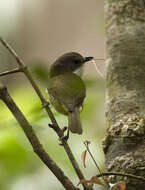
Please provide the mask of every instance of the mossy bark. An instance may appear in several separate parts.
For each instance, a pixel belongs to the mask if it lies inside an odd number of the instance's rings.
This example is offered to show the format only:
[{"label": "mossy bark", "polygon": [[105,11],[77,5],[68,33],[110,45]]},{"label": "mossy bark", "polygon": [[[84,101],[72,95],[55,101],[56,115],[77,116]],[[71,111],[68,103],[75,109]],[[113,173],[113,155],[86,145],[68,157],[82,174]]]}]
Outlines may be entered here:
[{"label": "mossy bark", "polygon": [[[107,134],[104,140],[103,144],[106,160],[106,166],[109,171],[113,171],[138,175],[145,177],[145,0],[105,0],[106,39],[107,61],[107,75],[106,79],[107,93],[107,104],[106,108],[107,128],[108,126]],[[127,180],[127,190],[134,190],[145,189],[145,185],[139,181],[128,179]],[[111,177],[113,181],[119,180],[119,178]]]}]

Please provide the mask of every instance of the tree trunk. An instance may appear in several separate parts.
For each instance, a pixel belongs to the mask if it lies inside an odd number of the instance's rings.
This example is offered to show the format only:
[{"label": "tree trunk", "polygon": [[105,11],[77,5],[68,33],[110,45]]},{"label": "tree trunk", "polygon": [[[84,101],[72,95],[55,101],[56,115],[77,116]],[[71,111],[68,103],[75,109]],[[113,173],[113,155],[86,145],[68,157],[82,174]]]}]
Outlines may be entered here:
[{"label": "tree trunk", "polygon": [[[103,143],[106,160],[106,166],[108,171],[113,171],[132,174],[145,177],[145,0],[106,0],[105,3],[106,30],[107,40],[107,78],[106,82],[107,88],[107,106],[106,114],[108,131]],[[126,190],[141,190],[145,189],[145,183],[134,179],[124,178],[127,182],[127,186]],[[108,178],[114,182],[120,180],[120,177],[112,177]]]}]

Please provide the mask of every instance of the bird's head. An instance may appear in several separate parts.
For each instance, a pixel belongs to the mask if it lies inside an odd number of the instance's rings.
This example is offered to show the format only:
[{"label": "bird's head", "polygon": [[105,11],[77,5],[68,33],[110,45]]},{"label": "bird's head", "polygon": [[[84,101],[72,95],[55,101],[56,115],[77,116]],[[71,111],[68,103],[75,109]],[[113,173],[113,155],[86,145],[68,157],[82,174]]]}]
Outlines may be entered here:
[{"label": "bird's head", "polygon": [[51,65],[50,70],[50,76],[56,76],[62,74],[66,72],[74,72],[76,70],[86,62],[87,62],[93,59],[93,57],[84,57],[78,53],[76,52],[71,52],[67,53],[61,56]]}]

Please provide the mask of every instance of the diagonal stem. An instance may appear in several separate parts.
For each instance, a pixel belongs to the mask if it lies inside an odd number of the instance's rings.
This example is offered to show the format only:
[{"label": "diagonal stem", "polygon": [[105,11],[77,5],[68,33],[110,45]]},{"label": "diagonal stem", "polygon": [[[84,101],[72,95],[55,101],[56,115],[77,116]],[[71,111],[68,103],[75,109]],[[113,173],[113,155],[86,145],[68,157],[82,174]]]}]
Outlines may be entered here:
[{"label": "diagonal stem", "polygon": [[17,68],[9,71],[7,71],[0,73],[0,77],[3,76],[15,73],[20,72],[21,72],[21,70]]},{"label": "diagonal stem", "polygon": [[15,103],[9,94],[6,87],[2,85],[0,85],[0,99],[4,102],[18,122],[23,130],[28,139],[32,146],[34,151],[40,158],[44,163],[53,173],[66,189],[77,190],[77,189],[72,183],[70,180],[57,165],[51,158],[40,143],[32,128],[32,127],[27,120]]},{"label": "diagonal stem", "polygon": [[[99,172],[100,175],[102,172],[96,161],[89,148],[90,141],[89,143],[89,141],[85,141],[84,144],[93,161]],[[109,188],[108,183],[102,174],[102,178],[107,188],[108,186]]]},{"label": "diagonal stem", "polygon": [[19,66],[22,67],[23,66],[24,68],[24,63],[23,62],[13,49],[14,48],[10,48],[12,47],[1,37],[0,36],[0,41],[4,46],[4,48],[5,46],[10,53],[11,53],[12,56],[13,54],[13,58],[14,56]]},{"label": "diagonal stem", "polygon": [[[38,86],[34,80],[30,72],[27,67],[24,63],[23,60],[21,60],[17,54],[9,44],[1,37],[0,36],[0,41],[7,49],[10,53],[16,60],[17,64],[18,62],[19,67],[21,70],[25,75],[31,84],[41,101],[43,106],[45,109],[53,125],[55,125],[55,126],[57,130],[57,135],[58,135],[70,161],[71,162],[74,169],[79,179],[85,179],[83,174],[79,167],[79,166],[68,144],[63,138],[63,132],[59,126],[50,108],[48,103],[45,99]],[[92,190],[91,186],[90,189],[87,184],[83,184],[84,188],[84,189],[88,189]]]},{"label": "diagonal stem", "polygon": [[144,182],[145,182],[145,178],[141,176],[138,176],[130,174],[124,174],[116,172],[104,172],[106,173],[101,173],[96,175],[96,177],[99,177],[97,178],[104,176],[112,176],[110,175],[121,176],[131,178],[138,180],[140,180]]}]

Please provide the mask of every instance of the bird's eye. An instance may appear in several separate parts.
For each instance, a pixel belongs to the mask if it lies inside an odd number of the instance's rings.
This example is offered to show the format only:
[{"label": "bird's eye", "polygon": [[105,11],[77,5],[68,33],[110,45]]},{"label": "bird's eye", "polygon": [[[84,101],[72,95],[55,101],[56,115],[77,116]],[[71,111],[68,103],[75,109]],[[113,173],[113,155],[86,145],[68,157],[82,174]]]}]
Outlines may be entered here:
[{"label": "bird's eye", "polygon": [[75,65],[76,64],[79,64],[80,62],[80,60],[76,60],[78,59],[74,60]]}]

